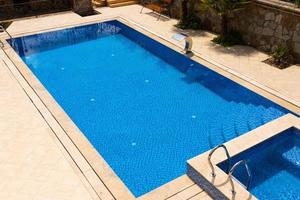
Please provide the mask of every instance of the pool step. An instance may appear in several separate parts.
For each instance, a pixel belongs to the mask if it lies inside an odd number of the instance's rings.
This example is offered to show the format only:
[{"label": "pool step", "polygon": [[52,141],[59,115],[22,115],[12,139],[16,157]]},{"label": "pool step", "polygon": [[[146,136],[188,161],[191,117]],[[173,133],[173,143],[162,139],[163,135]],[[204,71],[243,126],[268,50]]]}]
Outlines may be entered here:
[{"label": "pool step", "polygon": [[250,130],[252,130],[258,127],[263,124],[263,122],[262,118],[263,114],[266,110],[267,109],[262,106],[257,106],[250,104],[248,109],[252,111],[250,115],[248,115],[247,123],[249,131]]},{"label": "pool step", "polygon": [[271,107],[269,108],[267,108],[265,114],[264,112],[263,119],[264,123],[269,122],[279,117],[280,115],[281,117],[283,113],[280,111]]},{"label": "pool step", "polygon": [[223,131],[222,132],[222,127],[218,126],[215,125],[218,124],[216,119],[216,121],[211,123],[214,125],[209,129],[208,138],[208,140],[210,148],[212,148],[216,146],[225,142],[224,137],[222,133]]},{"label": "pool step", "polygon": [[293,146],[293,147],[283,153],[279,154],[280,155],[281,155],[284,160],[290,163],[296,167],[299,167],[300,165],[300,151],[298,146]]},{"label": "pool step", "polygon": [[[240,102],[230,102],[228,107],[233,109],[229,109],[228,108],[229,112],[223,113],[223,116],[215,117],[211,122],[211,126],[208,135],[208,140],[211,148],[228,141],[236,137],[256,128],[281,116],[283,113],[275,108],[271,107],[267,108],[261,105],[257,105],[247,104],[247,107],[245,107],[245,104]],[[230,111],[234,110],[234,112]],[[219,122],[222,121],[222,123]]]},{"label": "pool step", "polygon": [[140,2],[137,0],[108,0],[107,3],[108,6],[111,7],[117,7],[130,5],[137,4]]},{"label": "pool step", "polygon": [[228,112],[230,113],[227,113],[223,120],[222,131],[223,137],[225,141],[228,141],[238,136],[238,134],[236,132],[235,121],[237,117],[236,113],[232,112]]}]

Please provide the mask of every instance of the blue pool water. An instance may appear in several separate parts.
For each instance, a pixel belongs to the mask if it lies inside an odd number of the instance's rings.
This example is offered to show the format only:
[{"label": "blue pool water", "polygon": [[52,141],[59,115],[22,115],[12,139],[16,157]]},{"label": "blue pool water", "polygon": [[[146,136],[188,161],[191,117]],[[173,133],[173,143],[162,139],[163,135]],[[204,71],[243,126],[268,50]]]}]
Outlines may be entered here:
[{"label": "blue pool water", "polygon": [[[253,176],[249,191],[261,200],[300,200],[300,132],[293,129],[290,129],[281,134],[270,139],[232,158],[233,164],[239,160],[246,159],[248,163]],[[244,167],[239,167],[234,174],[234,175],[239,181],[245,184],[247,181],[247,176]],[[226,169],[225,163],[220,163],[221,168]]]},{"label": "blue pool water", "polygon": [[225,142],[285,114],[286,110],[266,99],[174,51],[117,21],[108,22],[90,25],[18,38],[14,40],[14,47],[23,60],[108,163],[135,196],[139,196],[168,182],[185,173],[187,160],[217,145]]}]

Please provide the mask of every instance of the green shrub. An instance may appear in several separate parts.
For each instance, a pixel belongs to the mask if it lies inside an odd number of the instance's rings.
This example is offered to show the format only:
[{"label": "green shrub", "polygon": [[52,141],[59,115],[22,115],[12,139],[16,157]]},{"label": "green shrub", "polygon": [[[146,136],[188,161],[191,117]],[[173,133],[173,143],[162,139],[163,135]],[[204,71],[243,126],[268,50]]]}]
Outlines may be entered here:
[{"label": "green shrub", "polygon": [[299,7],[300,7],[300,0],[281,0],[284,1],[293,3]]},{"label": "green shrub", "polygon": [[290,49],[286,47],[282,46],[279,46],[275,48],[272,54],[273,59],[275,60],[279,60],[285,58],[290,55]]},{"label": "green shrub", "polygon": [[241,33],[237,31],[231,31],[225,36],[221,36],[221,35],[216,37],[212,40],[214,43],[219,44],[225,47],[227,47],[235,45],[241,45],[245,44],[243,37]]},{"label": "green shrub", "polygon": [[299,8],[300,6],[300,0],[292,0],[292,2],[298,6]]},{"label": "green shrub", "polygon": [[293,64],[294,58],[293,58],[291,49],[285,46],[277,46],[273,51],[270,58],[266,60],[267,63],[277,67],[281,69],[288,67]]},{"label": "green shrub", "polygon": [[201,22],[200,18],[195,15],[190,15],[186,17],[185,20],[182,20],[182,19],[175,25],[177,28],[184,29],[192,29],[197,30],[201,29]]}]

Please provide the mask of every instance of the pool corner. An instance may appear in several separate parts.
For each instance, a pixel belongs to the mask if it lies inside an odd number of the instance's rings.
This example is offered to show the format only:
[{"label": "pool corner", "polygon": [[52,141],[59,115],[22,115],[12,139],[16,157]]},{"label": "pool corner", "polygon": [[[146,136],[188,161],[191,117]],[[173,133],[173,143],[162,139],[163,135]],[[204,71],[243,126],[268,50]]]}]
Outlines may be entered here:
[{"label": "pool corner", "polygon": [[[257,199],[254,195],[247,191],[241,183],[234,178],[232,178],[235,189],[235,194],[232,193],[232,188],[228,180],[228,176],[218,165],[228,159],[223,151],[216,150],[211,159],[213,164],[212,168],[213,167],[215,171],[215,176],[212,175],[212,169],[208,161],[208,156],[211,150],[206,152],[187,161],[187,174],[190,178],[207,192],[211,197],[219,199],[232,199],[239,200],[252,199]],[[299,130],[300,126],[300,118],[291,114],[287,114],[283,116],[247,133],[241,136],[229,141],[224,144],[226,146],[231,158],[241,153],[246,151],[251,148],[266,141],[275,136],[279,135],[284,132],[288,130],[293,129]]]}]

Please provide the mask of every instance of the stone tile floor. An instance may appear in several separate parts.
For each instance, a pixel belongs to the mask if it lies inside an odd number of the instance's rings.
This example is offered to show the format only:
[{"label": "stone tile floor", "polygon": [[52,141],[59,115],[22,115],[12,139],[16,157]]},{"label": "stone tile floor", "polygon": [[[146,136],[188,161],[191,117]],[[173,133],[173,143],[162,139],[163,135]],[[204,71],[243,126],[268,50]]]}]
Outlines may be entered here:
[{"label": "stone tile floor", "polygon": [[[55,137],[52,131],[23,90],[15,78],[1,59],[5,56],[0,49],[0,90],[1,94],[0,105],[0,199],[83,199],[98,199],[98,197],[69,157]],[[296,65],[284,70],[280,70],[267,65],[261,62],[268,56],[250,47],[239,46],[226,49],[212,44],[210,41],[214,35],[210,33],[202,31],[187,31],[194,39],[194,50],[207,57],[240,73],[300,103],[300,67]],[[138,5],[129,6],[116,8],[97,8],[102,14],[83,18],[71,12],[64,13],[16,21],[9,27],[8,31],[13,35],[33,32],[41,30],[73,24],[82,23],[88,20],[99,20],[111,17],[118,16],[131,20],[148,29],[168,39],[175,33],[179,31],[173,26],[178,21],[165,19],[157,21],[155,15],[145,8],[143,15],[139,13],[141,7]]]},{"label": "stone tile floor", "polygon": [[[194,45],[193,50],[199,53],[203,56],[234,70],[282,94],[300,103],[300,82],[298,77],[300,77],[300,65],[295,65],[283,70],[278,69],[261,62],[269,57],[268,55],[251,47],[245,46],[237,46],[226,48],[213,44],[210,40],[215,36],[212,33],[204,31],[197,31],[189,30],[187,31],[183,31],[193,36]],[[62,13],[62,14],[17,21],[12,24],[8,29],[11,34],[28,33],[39,30],[43,30],[66,25],[67,24],[83,23],[87,20],[98,20],[110,17],[119,16],[132,21],[167,39],[171,40],[172,35],[181,31],[174,27],[178,20],[163,18],[158,21],[155,14],[146,9],[140,14],[141,5],[132,5],[128,6],[113,8],[105,7],[96,9],[102,14],[86,17],[81,17],[78,15],[70,12]]]},{"label": "stone tile floor", "polygon": [[[293,99],[298,102],[300,102],[300,65],[295,65],[283,70],[278,69],[261,62],[269,57],[266,54],[258,51],[253,48],[245,46],[238,46],[226,48],[213,44],[211,40],[214,36],[214,34],[204,31],[185,31],[193,37],[194,45],[193,49],[204,56],[209,58],[246,76],[280,93]],[[134,6],[130,6],[112,9],[108,8],[97,9],[104,14],[117,14],[125,17],[126,19],[130,19],[139,24],[164,37],[170,40],[174,33],[178,33],[180,31],[173,26],[177,23],[177,20],[165,20],[157,21],[154,15],[149,11],[144,10],[143,14],[139,14],[140,6],[136,5]]]},{"label": "stone tile floor", "polygon": [[0,192],[0,199],[11,200],[39,200],[53,199],[62,200],[74,199],[83,200],[90,200],[95,196],[90,189],[86,188],[84,180],[70,163],[69,158],[64,154],[55,140],[51,130],[22,89],[16,80],[0,59],[0,92],[1,96],[0,101]]}]

